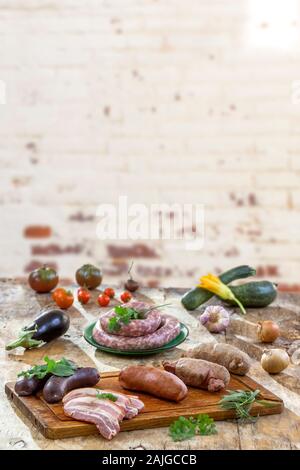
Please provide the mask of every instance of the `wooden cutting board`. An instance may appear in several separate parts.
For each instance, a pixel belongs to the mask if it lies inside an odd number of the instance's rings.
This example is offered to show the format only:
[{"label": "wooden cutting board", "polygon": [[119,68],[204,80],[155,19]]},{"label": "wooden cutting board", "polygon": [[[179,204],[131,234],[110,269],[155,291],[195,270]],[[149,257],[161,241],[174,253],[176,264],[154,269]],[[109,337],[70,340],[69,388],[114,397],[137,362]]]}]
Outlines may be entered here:
[{"label": "wooden cutting board", "polygon": [[[162,427],[167,426],[180,416],[191,417],[204,412],[216,420],[235,418],[234,412],[222,410],[217,403],[226,392],[213,393],[206,391],[189,387],[189,392],[187,397],[179,403],[175,403],[153,397],[145,394],[126,391],[119,386],[118,378],[119,372],[101,373],[101,379],[97,386],[98,388],[119,391],[125,393],[138,395],[145,404],[144,410],[132,420],[124,420],[121,424],[121,431],[126,431]],[[14,391],[14,382],[6,383],[5,389],[7,396],[15,405],[37,428],[45,437],[52,439],[90,435],[98,432],[95,425],[77,421],[65,416],[61,404],[50,405],[45,402],[40,394],[29,397],[19,397]],[[238,389],[247,390],[260,390],[259,398],[268,401],[271,406],[265,406],[258,404],[254,404],[251,411],[252,416],[275,414],[281,413],[283,409],[283,403],[281,399],[248,377],[232,376],[228,389],[234,390]]]}]

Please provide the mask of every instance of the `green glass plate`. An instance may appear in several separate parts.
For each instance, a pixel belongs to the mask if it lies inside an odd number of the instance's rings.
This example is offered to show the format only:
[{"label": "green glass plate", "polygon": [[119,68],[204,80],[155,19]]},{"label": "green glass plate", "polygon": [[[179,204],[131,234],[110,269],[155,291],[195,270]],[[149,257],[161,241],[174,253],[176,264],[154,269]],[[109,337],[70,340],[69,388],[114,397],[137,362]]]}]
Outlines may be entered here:
[{"label": "green glass plate", "polygon": [[120,355],[135,356],[141,356],[155,354],[174,348],[183,342],[187,338],[189,331],[187,327],[182,323],[180,323],[180,332],[178,336],[168,343],[158,348],[153,349],[149,349],[140,351],[134,350],[125,351],[103,346],[97,343],[92,336],[92,332],[96,322],[94,322],[87,327],[84,331],[84,337],[86,341],[99,350],[109,353]]}]

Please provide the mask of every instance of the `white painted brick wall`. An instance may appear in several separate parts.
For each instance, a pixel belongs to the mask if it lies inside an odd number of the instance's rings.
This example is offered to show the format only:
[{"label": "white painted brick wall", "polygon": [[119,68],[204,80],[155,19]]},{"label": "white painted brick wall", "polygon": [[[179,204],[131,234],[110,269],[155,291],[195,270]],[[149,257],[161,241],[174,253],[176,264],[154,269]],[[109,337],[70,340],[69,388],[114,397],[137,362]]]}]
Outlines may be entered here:
[{"label": "white painted brick wall", "polygon": [[[0,0],[0,79],[6,83],[6,104],[0,106],[0,155],[1,275],[22,276],[33,262],[55,262],[63,277],[71,277],[78,264],[89,261],[101,264],[108,270],[124,262],[123,258],[113,259],[108,244],[96,239],[96,206],[103,202],[115,202],[120,194],[128,195],[130,202],[158,203],[186,202],[206,204],[204,249],[198,253],[185,252],[180,246],[175,251],[169,242],[145,242],[158,253],[158,258],[136,258],[135,267],[145,282],[159,281],[162,285],[191,285],[206,271],[219,271],[240,263],[248,263],[259,267],[260,273],[284,284],[299,285],[300,256],[297,249],[300,241],[300,145],[299,128],[300,104],[292,104],[292,83],[300,78],[300,11],[285,24],[287,33],[283,40],[296,30],[295,40],[284,50],[252,46],[247,33],[253,19],[248,0],[96,0]],[[49,238],[35,239],[24,237],[24,229],[32,225],[50,226],[53,232]],[[268,35],[273,30],[272,17],[266,9],[264,21],[253,26]],[[48,254],[49,244],[63,250],[81,245],[80,253]],[[34,255],[35,247],[45,247],[44,255]],[[121,276],[110,275],[106,280],[117,282]],[[283,2],[284,18],[290,3]],[[84,221],[73,220],[80,213]]]}]

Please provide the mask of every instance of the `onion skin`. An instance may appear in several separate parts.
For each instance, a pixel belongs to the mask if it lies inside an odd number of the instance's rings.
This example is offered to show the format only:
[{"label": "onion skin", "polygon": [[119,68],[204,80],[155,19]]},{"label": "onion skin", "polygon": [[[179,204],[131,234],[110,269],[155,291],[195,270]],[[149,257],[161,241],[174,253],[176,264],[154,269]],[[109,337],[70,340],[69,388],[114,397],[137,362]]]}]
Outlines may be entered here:
[{"label": "onion skin", "polygon": [[230,315],[228,311],[220,305],[214,306],[208,306],[205,310],[203,314],[198,318],[201,324],[205,326],[209,332],[214,333],[221,333],[226,330],[230,322]]},{"label": "onion skin", "polygon": [[257,334],[258,338],[261,342],[266,343],[271,343],[275,341],[280,335],[280,330],[278,325],[274,322],[270,320],[259,322],[258,321]]},{"label": "onion skin", "polygon": [[275,374],[279,373],[288,367],[290,361],[289,356],[285,350],[279,349],[272,349],[264,351],[264,352],[261,358],[261,365],[263,369],[267,372],[271,374]]}]

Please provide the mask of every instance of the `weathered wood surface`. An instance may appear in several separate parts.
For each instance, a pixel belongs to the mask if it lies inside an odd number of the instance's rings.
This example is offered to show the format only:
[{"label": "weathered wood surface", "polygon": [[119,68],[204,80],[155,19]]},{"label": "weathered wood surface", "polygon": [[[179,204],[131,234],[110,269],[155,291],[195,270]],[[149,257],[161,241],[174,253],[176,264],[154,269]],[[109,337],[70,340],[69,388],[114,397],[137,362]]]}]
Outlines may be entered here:
[{"label": "weathered wood surface", "polygon": [[[300,296],[282,293],[272,308],[248,312],[246,320],[237,315],[233,315],[231,326],[226,336],[212,336],[195,319],[200,312],[187,313],[181,306],[180,297],[182,292],[178,289],[142,289],[138,294],[141,299],[151,299],[156,302],[172,302],[172,313],[189,326],[190,335],[187,341],[174,350],[161,354],[143,358],[118,357],[97,351],[83,339],[82,332],[85,326],[98,317],[99,309],[94,301],[83,307],[76,303],[69,311],[71,319],[71,326],[66,336],[36,350],[24,351],[20,349],[7,353],[4,349],[5,343],[12,339],[21,328],[28,323],[48,304],[52,304],[50,295],[37,295],[25,285],[12,280],[0,280],[0,326],[1,330],[0,361],[1,365],[0,428],[0,449],[130,449],[134,448],[157,449],[300,449],[300,366],[291,366],[284,372],[275,376],[270,376],[262,370],[258,361],[261,353],[264,348],[255,341],[254,321],[272,317],[278,321],[283,331],[283,338],[277,340],[280,347],[285,347],[291,355],[300,345]],[[213,436],[197,437],[181,443],[174,443],[168,435],[167,428],[122,432],[111,442],[106,441],[96,435],[56,440],[45,439],[37,430],[6,398],[4,388],[5,382],[15,380],[17,373],[48,355],[57,359],[63,355],[72,359],[84,366],[95,366],[101,371],[117,370],[129,363],[150,363],[158,366],[163,358],[178,358],[183,350],[203,340],[217,341],[226,341],[238,345],[251,354],[253,361],[249,376],[284,400],[285,408],[282,414],[262,417],[254,423],[240,425],[235,420],[217,423],[218,434]]]},{"label": "weathered wood surface", "polygon": [[[194,388],[189,388],[188,396],[179,403],[163,400],[148,394],[138,393],[139,398],[144,402],[144,409],[133,419],[122,421],[120,425],[121,432],[125,431],[142,430],[153,428],[166,427],[181,416],[188,417],[196,417],[199,413],[207,414],[215,420],[233,419],[235,415],[235,410],[222,410],[217,403],[227,392],[212,393]],[[53,439],[69,437],[87,436],[98,433],[96,426],[88,423],[77,421],[67,417],[64,413],[62,403],[48,404],[43,398],[42,393],[27,397],[18,396],[14,390],[15,382],[8,382],[5,386],[6,394],[14,404],[42,433],[46,437]],[[263,415],[280,414],[284,408],[282,400],[248,377],[232,376],[227,389],[232,390],[242,389],[254,391],[260,389],[259,399],[268,402],[270,406],[265,406],[256,402],[251,409],[251,413],[254,417]],[[97,387],[102,389],[124,393],[124,389],[119,385],[119,370],[101,373],[101,379]]]}]

